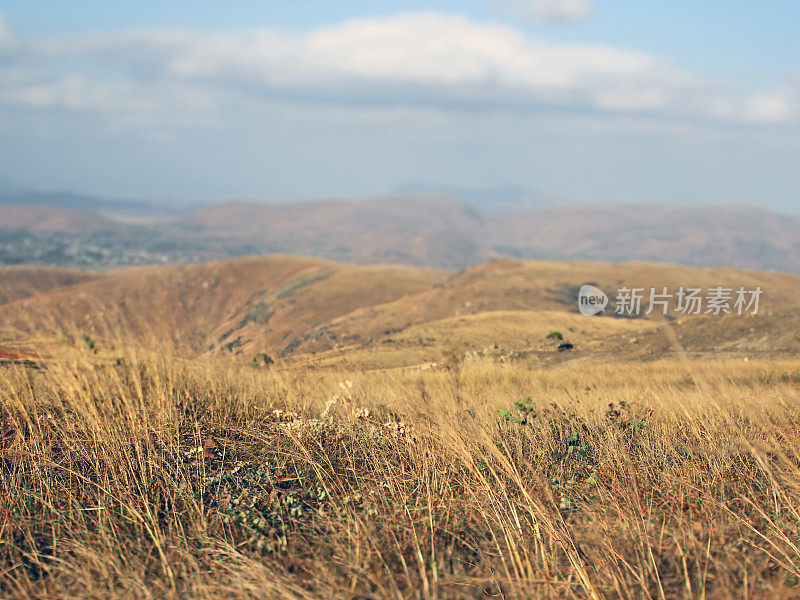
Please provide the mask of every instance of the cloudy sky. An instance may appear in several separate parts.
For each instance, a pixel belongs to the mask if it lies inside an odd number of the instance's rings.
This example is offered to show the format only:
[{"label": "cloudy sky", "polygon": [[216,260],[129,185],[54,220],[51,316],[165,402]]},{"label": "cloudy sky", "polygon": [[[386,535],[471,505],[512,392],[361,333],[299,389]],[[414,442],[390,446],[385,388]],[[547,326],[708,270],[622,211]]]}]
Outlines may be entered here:
[{"label": "cloudy sky", "polygon": [[384,194],[412,182],[463,188],[523,186],[553,197],[576,201],[748,203],[800,211],[800,5],[796,0],[667,2],[652,0],[514,0],[399,2],[384,0],[339,1],[151,0],[88,1],[0,0],[0,182],[28,188],[65,189],[126,197],[182,199],[339,197]]}]

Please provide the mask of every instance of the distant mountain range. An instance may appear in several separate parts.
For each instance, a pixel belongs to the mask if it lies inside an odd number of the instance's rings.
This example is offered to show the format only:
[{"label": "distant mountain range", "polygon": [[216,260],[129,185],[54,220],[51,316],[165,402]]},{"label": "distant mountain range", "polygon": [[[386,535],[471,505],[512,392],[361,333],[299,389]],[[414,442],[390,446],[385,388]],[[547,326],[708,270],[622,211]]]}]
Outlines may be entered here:
[{"label": "distant mountain range", "polygon": [[407,196],[412,195],[426,195],[451,196],[465,200],[481,211],[488,213],[495,213],[512,212],[555,205],[561,200],[546,195],[541,192],[517,186],[508,186],[485,188],[473,188],[439,185],[427,183],[413,182],[398,186],[393,195]]},{"label": "distant mountain range", "polygon": [[120,201],[69,193],[5,192],[0,186],[0,262],[96,266],[161,262],[191,262],[250,254],[292,253],[354,263],[395,263],[460,269],[495,257],[587,261],[645,261],[678,263],[693,266],[723,266],[800,273],[800,217],[748,206],[610,205],[563,205],[519,189],[464,191],[469,200],[452,193],[401,194],[377,198],[257,203],[229,201],[191,207],[187,205],[165,207],[146,201]]},{"label": "distant mountain range", "polygon": [[177,230],[246,242],[269,252],[288,252],[360,263],[391,262],[457,268],[497,257],[560,260],[675,262],[692,266],[735,266],[743,268],[800,272],[800,217],[747,206],[597,205],[547,206],[507,212],[482,211],[470,203],[452,196],[398,196],[365,200],[263,204],[234,202],[215,204],[200,209],[172,225]]}]

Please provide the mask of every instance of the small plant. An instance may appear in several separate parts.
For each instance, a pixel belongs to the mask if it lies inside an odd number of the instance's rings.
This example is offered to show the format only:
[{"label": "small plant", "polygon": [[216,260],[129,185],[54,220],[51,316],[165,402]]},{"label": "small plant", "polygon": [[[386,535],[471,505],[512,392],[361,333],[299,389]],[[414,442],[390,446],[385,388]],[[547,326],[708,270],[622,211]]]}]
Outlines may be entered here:
[{"label": "small plant", "polygon": [[591,456],[592,450],[591,446],[583,439],[578,430],[573,430],[572,434],[567,439],[567,449],[565,454],[565,458],[571,457],[580,458],[587,458]]},{"label": "small plant", "polygon": [[515,421],[516,423],[516,419],[510,411],[504,408],[500,408],[498,412],[506,421]]},{"label": "small plant", "polygon": [[521,400],[514,403],[515,409],[518,411],[519,415],[515,416],[512,412],[506,409],[499,409],[500,415],[507,421],[518,423],[524,425],[528,423],[529,419],[533,419],[538,415],[534,408],[532,399],[530,397],[526,397]]},{"label": "small plant", "polygon": [[258,353],[253,357],[252,362],[253,367],[259,368],[262,367],[266,368],[275,362],[268,354],[264,353]]},{"label": "small plant", "polygon": [[547,335],[547,339],[562,340],[563,340],[563,334],[559,331],[552,331]]}]

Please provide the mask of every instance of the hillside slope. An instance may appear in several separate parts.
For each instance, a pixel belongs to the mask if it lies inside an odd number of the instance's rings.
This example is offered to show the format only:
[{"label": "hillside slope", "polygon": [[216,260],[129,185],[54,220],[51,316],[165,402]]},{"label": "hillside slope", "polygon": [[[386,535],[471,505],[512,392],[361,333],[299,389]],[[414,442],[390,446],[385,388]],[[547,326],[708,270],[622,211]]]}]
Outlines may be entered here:
[{"label": "hillside slope", "polygon": [[118,271],[103,278],[18,301],[7,306],[2,321],[8,329],[23,330],[48,330],[54,333],[64,330],[76,330],[88,335],[153,343],[184,353],[199,354],[212,350],[246,348],[250,351],[291,352],[296,339],[317,326],[363,306],[383,303],[427,289],[445,275],[439,271],[398,266],[354,266],[313,259],[279,256],[266,258],[249,258],[194,265],[144,268]]},{"label": "hillside slope", "polygon": [[33,266],[11,266],[7,267],[0,267],[0,305],[65,286],[69,286],[102,278],[103,274],[82,271]]},{"label": "hillside slope", "polygon": [[[506,259],[484,263],[455,274],[441,283],[412,297],[399,299],[383,305],[364,307],[325,325],[326,330],[334,333],[336,340],[360,343],[412,327],[442,319],[491,311],[534,311],[553,310],[577,312],[577,292],[582,283],[593,282],[610,295],[612,303],[617,290],[623,286],[661,289],[666,287],[674,293],[680,286],[706,289],[718,286],[752,289],[760,286],[763,290],[760,309],[765,311],[800,304],[800,276],[720,268],[701,269],[667,264],[632,263],[615,264],[601,263],[569,263],[534,261],[519,261]],[[299,349],[310,351],[328,350],[331,346],[324,338],[312,335]]]},{"label": "hillside slope", "polygon": [[[707,289],[715,286],[763,288],[760,311],[794,310],[800,296],[800,276],[729,269],[702,269],[660,264],[633,263],[623,264],[492,261],[455,273],[399,266],[355,266],[314,259],[282,256],[267,258],[250,258],[186,266],[172,266],[116,271],[99,279],[49,291],[7,304],[1,321],[7,330],[24,331],[74,332],[109,341],[135,341],[157,345],[186,356],[228,352],[248,357],[262,351],[276,357],[333,351],[349,352],[355,349],[407,352],[413,347],[428,347],[428,351],[407,354],[401,364],[418,355],[422,362],[453,347],[459,351],[499,343],[513,350],[553,350],[553,343],[541,344],[550,329],[562,330],[569,340],[587,348],[604,339],[613,345],[615,336],[639,336],[659,328],[660,319],[617,319],[607,315],[590,319],[577,314],[576,291],[583,283],[594,282],[613,297],[620,286],[676,290],[681,286]],[[707,327],[731,328],[731,320],[709,318]],[[705,338],[713,343],[713,332]]]}]

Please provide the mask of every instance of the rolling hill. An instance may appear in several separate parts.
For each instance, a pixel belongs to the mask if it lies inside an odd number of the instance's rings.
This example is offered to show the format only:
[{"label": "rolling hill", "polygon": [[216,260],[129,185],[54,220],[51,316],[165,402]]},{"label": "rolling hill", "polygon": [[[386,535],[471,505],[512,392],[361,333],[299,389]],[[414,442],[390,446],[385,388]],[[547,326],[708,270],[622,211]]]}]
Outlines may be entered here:
[{"label": "rolling hill", "polygon": [[[744,350],[800,348],[800,342],[782,332],[780,325],[797,321],[800,276],[729,269],[700,269],[673,265],[638,263],[616,264],[496,260],[456,272],[392,265],[355,266],[306,257],[255,257],[194,265],[125,269],[51,289],[6,304],[1,322],[6,331],[48,333],[52,337],[85,335],[106,346],[134,340],[185,356],[227,353],[247,360],[260,351],[289,361],[294,356],[316,354],[325,363],[359,355],[367,365],[399,366],[434,361],[445,355],[492,347],[501,355],[517,352],[545,356],[556,348],[546,334],[556,329],[580,351],[609,351],[640,355],[671,351],[673,340],[664,345],[664,318],[583,317],[576,312],[578,286],[590,280],[613,296],[620,286],[676,290],[681,286],[707,289],[718,286],[764,290],[758,317],[684,317],[668,325],[686,338],[686,348],[700,350],[719,347]],[[762,314],[769,324],[757,341],[749,330]],[[783,310],[782,317],[769,316]]]},{"label": "rolling hill", "polygon": [[[761,308],[767,310],[800,304],[800,277],[782,274],[728,269],[699,269],[674,265],[639,263],[614,264],[520,261],[505,259],[481,264],[458,273],[429,289],[409,298],[402,298],[384,305],[364,307],[325,325],[338,339],[356,342],[442,319],[493,311],[535,311],[554,310],[577,313],[577,290],[584,282],[594,282],[612,296],[621,286],[677,290],[680,286],[706,288],[718,286],[754,288],[760,286],[766,290]],[[327,348],[322,337],[310,336],[311,341],[299,348],[317,351]]]},{"label": "rolling hill", "polygon": [[168,350],[194,355],[223,349],[290,353],[303,337],[320,325],[363,306],[379,304],[427,289],[445,275],[440,271],[399,266],[352,266],[314,259],[281,256],[264,258],[249,258],[193,265],[124,269],[95,280],[57,289],[7,305],[2,320],[7,330],[57,333],[67,331],[120,341],[128,339],[155,344]]}]

